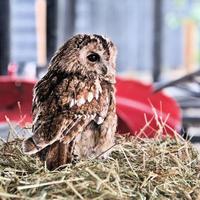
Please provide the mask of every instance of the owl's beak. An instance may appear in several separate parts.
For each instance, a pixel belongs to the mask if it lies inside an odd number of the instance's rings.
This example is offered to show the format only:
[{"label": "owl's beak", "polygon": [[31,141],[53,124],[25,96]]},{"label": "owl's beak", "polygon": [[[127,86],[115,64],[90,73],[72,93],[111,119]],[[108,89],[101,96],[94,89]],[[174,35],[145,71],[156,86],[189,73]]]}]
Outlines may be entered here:
[{"label": "owl's beak", "polygon": [[105,75],[108,73],[108,69],[106,65],[103,65],[101,71],[102,69],[102,74]]},{"label": "owl's beak", "polygon": [[109,70],[112,68],[108,65],[102,65],[101,67],[102,79],[110,83],[115,84],[116,80],[115,82],[115,74],[112,73],[115,71]]}]

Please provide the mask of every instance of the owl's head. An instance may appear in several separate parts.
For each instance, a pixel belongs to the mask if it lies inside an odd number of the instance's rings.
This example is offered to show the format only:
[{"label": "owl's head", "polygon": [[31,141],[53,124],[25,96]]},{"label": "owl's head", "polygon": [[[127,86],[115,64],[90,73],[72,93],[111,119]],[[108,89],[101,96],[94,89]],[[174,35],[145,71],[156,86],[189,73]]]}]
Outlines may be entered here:
[{"label": "owl's head", "polygon": [[100,35],[92,34],[94,35],[82,34],[78,34],[70,39],[60,48],[52,59],[50,64],[49,69],[63,70],[67,73],[78,73],[84,76],[92,77],[96,76],[103,80],[113,83],[115,82],[116,62],[116,57],[117,51],[115,46],[112,41]]}]

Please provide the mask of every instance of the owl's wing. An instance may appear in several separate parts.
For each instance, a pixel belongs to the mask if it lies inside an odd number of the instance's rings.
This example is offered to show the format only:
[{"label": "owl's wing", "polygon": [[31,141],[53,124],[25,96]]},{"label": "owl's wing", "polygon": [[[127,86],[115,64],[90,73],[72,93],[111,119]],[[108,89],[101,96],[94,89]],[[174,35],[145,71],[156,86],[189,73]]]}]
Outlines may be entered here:
[{"label": "owl's wing", "polygon": [[98,81],[93,81],[83,80],[76,76],[59,75],[55,73],[50,72],[36,85],[35,90],[33,104],[33,136],[24,141],[23,146],[24,153],[29,154],[33,154],[43,149],[47,146],[52,144],[56,141],[60,140],[66,143],[70,142],[74,137],[81,133],[88,124],[93,120],[99,124],[103,122],[101,118],[105,118],[108,109],[109,99],[109,92],[107,88],[103,89]]},{"label": "owl's wing", "polygon": [[77,125],[69,126],[73,128],[67,128],[66,130],[60,139],[61,142],[68,143],[74,138],[78,135],[83,132],[83,131],[86,127],[91,121],[95,121],[97,125],[99,125],[103,123],[107,115],[111,100],[110,91],[111,93],[110,89],[112,90],[113,88],[108,88],[107,85],[102,84],[101,86],[97,80],[96,82],[92,82],[88,88],[87,85],[86,87],[87,83],[82,91],[81,89],[80,92],[78,96],[78,102],[76,100],[74,101],[78,103],[82,102],[81,106],[80,104],[77,106],[81,109],[78,111],[79,115],[79,119],[74,123],[77,123]]}]

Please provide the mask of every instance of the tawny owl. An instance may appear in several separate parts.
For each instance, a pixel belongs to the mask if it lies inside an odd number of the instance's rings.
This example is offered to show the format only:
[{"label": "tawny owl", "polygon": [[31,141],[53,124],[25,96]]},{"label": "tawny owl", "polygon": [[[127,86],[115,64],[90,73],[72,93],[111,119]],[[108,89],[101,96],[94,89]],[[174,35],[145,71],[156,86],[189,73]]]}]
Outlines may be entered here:
[{"label": "tawny owl", "polygon": [[32,106],[33,118],[33,127],[32,125],[33,136],[27,139],[23,143],[23,147],[24,153],[31,155],[36,153],[46,162],[49,169],[53,169],[68,162],[72,162],[76,159],[88,158],[92,156],[96,156],[101,155],[106,157],[109,152],[109,148],[114,144],[114,137],[117,123],[115,99],[115,73],[116,47],[110,40],[99,35],[78,34],[66,42],[58,51],[52,59],[49,65],[47,74],[37,83],[34,89],[33,108]]}]

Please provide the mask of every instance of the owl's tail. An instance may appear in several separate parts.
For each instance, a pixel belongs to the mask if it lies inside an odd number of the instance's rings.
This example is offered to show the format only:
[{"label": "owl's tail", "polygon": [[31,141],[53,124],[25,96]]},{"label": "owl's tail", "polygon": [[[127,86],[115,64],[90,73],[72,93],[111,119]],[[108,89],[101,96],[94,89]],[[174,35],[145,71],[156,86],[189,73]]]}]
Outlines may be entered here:
[{"label": "owl's tail", "polygon": [[38,147],[35,143],[32,137],[29,138],[23,141],[22,148],[24,153],[30,155],[37,153],[40,149],[39,147],[38,149]]}]

